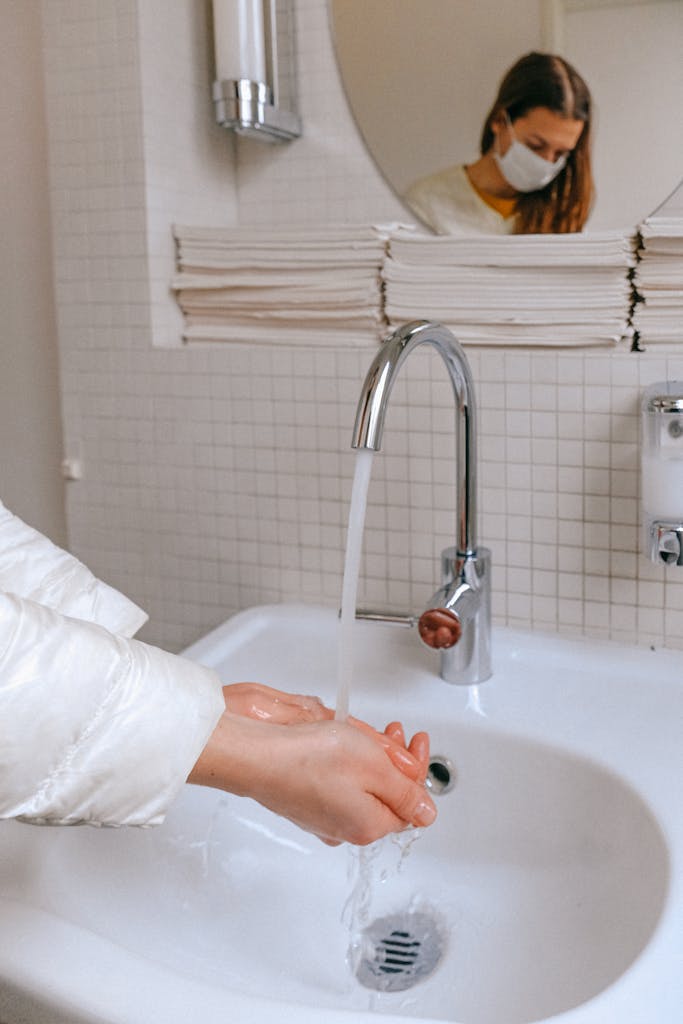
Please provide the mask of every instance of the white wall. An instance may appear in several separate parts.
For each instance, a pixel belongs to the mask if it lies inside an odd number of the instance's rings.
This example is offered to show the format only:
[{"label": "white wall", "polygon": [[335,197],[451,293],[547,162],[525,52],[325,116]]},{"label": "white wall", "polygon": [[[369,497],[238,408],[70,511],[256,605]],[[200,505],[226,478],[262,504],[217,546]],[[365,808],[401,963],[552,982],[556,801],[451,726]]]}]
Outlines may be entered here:
[{"label": "white wall", "polygon": [[[354,458],[349,446],[357,395],[371,352],[337,349],[226,345],[187,349],[154,347],[149,259],[155,235],[187,208],[178,183],[162,197],[154,219],[149,211],[162,192],[160,152],[171,154],[171,128],[152,147],[145,137],[146,117],[156,102],[171,110],[181,102],[188,74],[157,73],[177,44],[178,20],[186,16],[189,0],[173,0],[174,17],[160,18],[154,39],[144,26],[156,0],[43,0],[50,121],[49,137],[67,445],[83,444],[87,475],[69,489],[69,525],[75,548],[96,571],[147,607],[153,617],[145,636],[177,649],[241,607],[266,601],[307,600],[335,604],[339,600],[345,526]],[[676,572],[652,565],[639,554],[638,403],[645,383],[683,375],[683,358],[676,350],[638,354],[623,352],[472,352],[471,361],[481,406],[481,538],[493,549],[495,620],[520,625],[683,647],[683,580]],[[189,165],[190,192],[208,188],[216,220],[246,224],[365,222],[405,216],[366,154],[348,112],[334,62],[324,0],[297,0],[303,139],[285,147],[265,147],[240,139],[235,169],[226,160],[219,174],[215,154]],[[394,393],[384,453],[375,460],[362,579],[365,602],[419,608],[435,588],[438,550],[451,543],[454,529],[452,412],[443,370],[428,354],[416,355]],[[216,137],[210,113],[178,121],[178,160],[192,139]],[[223,203],[218,183],[237,191],[237,205]],[[151,69],[156,99],[142,96]]]},{"label": "white wall", "polygon": [[39,5],[18,0],[1,0],[0,5],[0,136],[3,140],[0,167],[0,303],[2,310],[0,361],[0,497],[5,504],[62,544],[66,538],[63,485],[59,467],[62,458],[57,349],[53,288],[42,70],[42,43]]},{"label": "white wall", "polygon": [[[683,4],[678,0],[616,0],[610,4],[567,11],[564,16],[564,43],[562,52],[581,69],[590,85],[596,108],[596,129],[594,137],[594,168],[598,198],[590,227],[596,228],[632,225],[645,218],[675,186],[683,173],[683,133],[680,128],[683,91]],[[629,140],[637,139],[637,145],[623,146]]]}]

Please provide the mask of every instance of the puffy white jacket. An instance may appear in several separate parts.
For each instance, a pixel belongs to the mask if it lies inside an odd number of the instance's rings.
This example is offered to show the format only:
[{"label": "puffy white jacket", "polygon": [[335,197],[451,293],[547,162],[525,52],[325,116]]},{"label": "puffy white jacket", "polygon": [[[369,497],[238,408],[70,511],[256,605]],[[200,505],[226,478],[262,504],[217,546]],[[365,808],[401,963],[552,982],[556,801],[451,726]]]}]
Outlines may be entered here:
[{"label": "puffy white jacket", "polygon": [[213,671],[131,638],[148,616],[124,596],[98,579],[80,562],[14,516],[0,502],[0,818],[16,817],[38,824],[158,825],[192,768],[224,709],[220,680]]}]

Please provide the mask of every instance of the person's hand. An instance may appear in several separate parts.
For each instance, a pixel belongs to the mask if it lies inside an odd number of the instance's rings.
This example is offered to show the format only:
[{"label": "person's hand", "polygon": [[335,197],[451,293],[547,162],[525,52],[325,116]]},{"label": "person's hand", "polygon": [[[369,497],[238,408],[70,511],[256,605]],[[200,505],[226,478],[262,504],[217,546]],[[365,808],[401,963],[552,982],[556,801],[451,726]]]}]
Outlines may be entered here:
[{"label": "person's hand", "polygon": [[[227,711],[262,721],[286,725],[334,719],[334,711],[324,705],[319,697],[288,693],[260,683],[242,682],[226,685],[222,688]],[[409,777],[423,783],[426,775],[429,752],[429,740],[426,733],[420,732],[407,744],[401,722],[391,722],[382,734],[363,721],[349,716],[349,723],[364,732],[380,744],[394,764]]]},{"label": "person's hand", "polygon": [[[429,765],[430,742],[428,734],[422,731],[415,734],[407,745],[402,724],[396,721],[388,724],[383,734],[401,749],[406,749],[416,761],[418,766],[418,774],[414,776],[415,780],[421,783],[425,781]],[[390,757],[392,756],[391,750],[386,750]],[[398,763],[396,767],[401,767]]]},{"label": "person's hand", "polygon": [[334,712],[326,707],[318,697],[287,693],[263,684],[252,682],[242,682],[224,686],[223,691],[226,707],[231,712],[260,720],[283,724],[291,724],[316,721],[334,718]]},{"label": "person's hand", "polygon": [[[366,845],[391,832],[401,831],[408,826],[428,826],[436,818],[436,808],[422,784],[396,767],[384,746],[368,733],[369,727],[359,728],[349,723],[329,720],[287,725],[255,720],[225,711],[188,778],[189,782],[218,788],[253,799],[330,844],[345,842]],[[376,733],[398,749],[401,744],[389,735]]]}]

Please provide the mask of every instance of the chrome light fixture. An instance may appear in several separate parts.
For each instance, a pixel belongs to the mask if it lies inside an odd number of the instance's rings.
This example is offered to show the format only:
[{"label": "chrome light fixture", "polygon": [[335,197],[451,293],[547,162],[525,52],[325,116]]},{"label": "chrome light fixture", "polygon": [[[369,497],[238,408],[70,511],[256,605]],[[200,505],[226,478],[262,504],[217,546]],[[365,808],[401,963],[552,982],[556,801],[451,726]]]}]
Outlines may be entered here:
[{"label": "chrome light fixture", "polygon": [[213,14],[216,80],[213,85],[213,98],[217,123],[239,134],[269,142],[285,142],[301,136],[301,124],[296,112],[296,89],[294,15],[292,0],[213,0]]}]

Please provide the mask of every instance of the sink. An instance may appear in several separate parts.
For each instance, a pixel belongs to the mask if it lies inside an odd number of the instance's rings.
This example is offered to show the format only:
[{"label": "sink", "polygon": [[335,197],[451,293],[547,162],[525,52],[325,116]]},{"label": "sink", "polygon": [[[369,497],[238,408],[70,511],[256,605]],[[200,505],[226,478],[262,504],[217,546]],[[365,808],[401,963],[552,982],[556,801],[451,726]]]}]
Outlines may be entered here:
[{"label": "sink", "polygon": [[[683,1004],[682,808],[680,799],[683,698],[679,654],[500,629],[494,633],[494,676],[477,689],[450,686],[437,677],[433,658],[409,629],[359,621],[355,630],[357,676],[350,710],[380,726],[399,716],[409,730],[428,728],[435,762],[449,762],[451,787],[435,797],[440,814],[435,825],[422,833],[386,839],[364,852],[328,847],[253,803],[213,791],[186,786],[161,827],[152,829],[41,828],[10,821],[0,824],[0,1021],[137,1023],[293,1022],[449,1021],[464,1024],[524,1024],[552,1019],[572,1024],[675,1024]],[[336,616],[330,609],[285,605],[243,611],[193,646],[185,654],[217,668],[226,682],[253,679],[334,702]],[[391,992],[352,968],[348,955],[351,932],[360,948],[357,959],[372,958],[371,925],[397,921],[423,953],[429,940],[421,925],[430,921],[439,956],[435,968]]]}]

